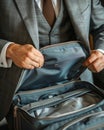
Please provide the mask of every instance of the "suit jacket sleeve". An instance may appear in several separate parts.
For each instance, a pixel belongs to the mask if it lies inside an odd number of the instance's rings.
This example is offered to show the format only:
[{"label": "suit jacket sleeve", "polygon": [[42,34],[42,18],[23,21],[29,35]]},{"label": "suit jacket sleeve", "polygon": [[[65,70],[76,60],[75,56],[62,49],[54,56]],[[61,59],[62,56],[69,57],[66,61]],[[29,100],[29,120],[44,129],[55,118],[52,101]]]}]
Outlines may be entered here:
[{"label": "suit jacket sleeve", "polygon": [[100,1],[98,0],[92,0],[91,15],[91,32],[93,36],[94,42],[94,49],[103,49],[104,51],[104,7],[102,6]]}]

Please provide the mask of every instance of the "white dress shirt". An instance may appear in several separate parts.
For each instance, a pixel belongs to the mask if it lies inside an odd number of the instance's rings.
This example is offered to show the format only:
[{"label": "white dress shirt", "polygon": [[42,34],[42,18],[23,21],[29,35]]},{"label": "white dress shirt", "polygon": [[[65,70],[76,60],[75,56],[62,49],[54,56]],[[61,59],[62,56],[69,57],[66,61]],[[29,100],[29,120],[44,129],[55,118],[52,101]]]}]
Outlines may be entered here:
[{"label": "white dress shirt", "polygon": [[12,66],[12,60],[11,59],[7,59],[6,57],[6,53],[7,47],[13,42],[8,42],[3,48],[0,55],[0,67],[3,67],[8,68]]},{"label": "white dress shirt", "polygon": [[[7,59],[6,56],[6,51],[8,46],[12,43],[14,42],[8,42],[3,48],[0,55],[0,67],[3,67],[8,68],[12,66],[12,60],[11,59]],[[60,8],[60,0],[52,0],[52,3],[55,11],[56,17],[58,16]],[[42,11],[43,4],[43,0],[35,0],[37,3],[41,11]],[[104,50],[101,49],[97,49],[101,52],[104,53]]]},{"label": "white dress shirt", "polygon": [[[60,0],[52,0],[52,3],[55,11],[56,17],[58,16],[60,8]],[[43,0],[35,0],[37,3],[41,11],[42,11],[43,5]]]}]

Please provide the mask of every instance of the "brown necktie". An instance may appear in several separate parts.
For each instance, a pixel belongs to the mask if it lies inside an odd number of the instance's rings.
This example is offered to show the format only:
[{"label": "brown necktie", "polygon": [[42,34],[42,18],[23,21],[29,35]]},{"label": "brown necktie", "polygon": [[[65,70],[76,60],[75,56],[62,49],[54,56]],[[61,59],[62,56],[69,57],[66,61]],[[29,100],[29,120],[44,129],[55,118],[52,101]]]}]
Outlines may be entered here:
[{"label": "brown necktie", "polygon": [[56,19],[55,12],[52,4],[52,0],[43,0],[43,13],[47,21],[51,27],[52,27]]}]

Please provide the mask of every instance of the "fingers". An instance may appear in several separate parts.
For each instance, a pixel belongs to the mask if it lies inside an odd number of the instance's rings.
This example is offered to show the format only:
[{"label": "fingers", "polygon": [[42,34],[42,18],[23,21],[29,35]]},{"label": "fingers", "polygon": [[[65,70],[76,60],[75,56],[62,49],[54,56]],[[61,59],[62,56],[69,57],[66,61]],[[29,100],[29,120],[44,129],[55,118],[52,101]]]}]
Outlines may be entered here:
[{"label": "fingers", "polygon": [[44,58],[40,51],[36,50],[38,49],[32,48],[28,50],[25,55],[25,58],[29,58],[25,60],[28,61],[26,60],[30,60],[27,62],[34,66],[38,68],[38,67],[42,67],[44,63]]},{"label": "fingers", "polygon": [[22,62],[19,62],[18,65],[23,68],[30,69],[39,68],[43,66],[40,66],[40,63],[34,61],[27,57],[25,57],[23,61],[22,59]]},{"label": "fingers", "polygon": [[19,67],[21,68],[30,69],[38,68],[43,66],[44,62],[44,58],[40,51],[35,48],[33,48],[35,47],[29,44],[23,45],[16,44],[14,44],[7,49],[9,58],[11,58],[14,63],[15,64]]},{"label": "fingers", "polygon": [[24,61],[25,68],[27,68],[31,69],[32,67],[32,69],[37,68],[39,68],[43,66],[44,62],[44,58],[40,51],[35,48],[31,45],[26,45],[27,51],[25,53],[24,58],[23,62]]},{"label": "fingers", "polygon": [[104,69],[104,56],[101,52],[97,51],[92,51],[92,52],[89,58],[85,61],[83,65],[87,67],[87,68],[93,72],[99,72]]},{"label": "fingers", "polygon": [[91,71],[96,73],[97,72],[101,72],[99,71],[103,70],[104,66],[101,62],[101,59],[99,59],[95,60],[94,62],[91,62],[93,63],[88,66],[89,70],[91,70]]},{"label": "fingers", "polygon": [[32,64],[36,66],[37,67],[42,67],[44,63],[44,58],[40,51],[35,48],[31,48],[30,52],[29,50],[27,55],[31,60]]}]

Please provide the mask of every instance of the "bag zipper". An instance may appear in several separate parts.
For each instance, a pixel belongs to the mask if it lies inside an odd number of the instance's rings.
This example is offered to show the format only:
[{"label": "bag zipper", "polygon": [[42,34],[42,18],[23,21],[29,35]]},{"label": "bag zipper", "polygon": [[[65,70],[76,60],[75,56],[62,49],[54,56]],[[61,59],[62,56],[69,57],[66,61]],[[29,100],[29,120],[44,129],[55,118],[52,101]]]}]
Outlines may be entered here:
[{"label": "bag zipper", "polygon": [[57,105],[55,104],[60,103],[67,100],[72,97],[76,97],[77,96],[82,95],[91,91],[92,90],[88,90],[84,88],[85,89],[76,90],[72,92],[68,92],[64,94],[58,95],[60,96],[55,96],[55,97],[44,100],[41,100],[37,102],[28,104],[22,107],[22,109],[27,110],[25,111],[30,111],[30,105],[31,107],[31,111],[34,110],[36,110],[40,108],[44,108],[49,106],[53,106],[54,104]]},{"label": "bag zipper", "polygon": [[[60,130],[66,130],[71,126],[87,118],[93,117],[101,114],[104,114],[104,111],[99,112],[86,115],[74,120],[74,121],[71,122],[64,125],[64,127]],[[89,130],[88,128],[87,130]]]},{"label": "bag zipper", "polygon": [[19,127],[18,123],[18,119],[17,114],[18,107],[16,106],[12,109],[15,111],[13,111],[14,123],[14,128],[15,130],[19,130],[18,125]]},{"label": "bag zipper", "polygon": [[[72,117],[73,117],[73,113],[68,115],[63,116],[60,118],[61,117],[55,118],[48,118],[46,117],[42,118],[38,118],[38,120],[43,121],[45,122],[43,123],[47,123],[48,120],[48,123],[51,123],[53,119],[55,123],[56,122],[62,120],[60,121],[65,120],[66,120]],[[79,116],[78,113],[81,112],[80,115],[84,114],[85,113],[95,109],[100,106],[102,106],[103,103],[104,105],[104,100],[97,105],[92,105],[84,109],[80,109],[82,110],[74,113],[74,117],[77,116]]]},{"label": "bag zipper", "polygon": [[22,95],[31,94],[35,93],[33,94],[42,93],[48,91],[55,90],[59,88],[64,88],[66,86],[71,84],[75,82],[79,82],[79,83],[84,81],[81,81],[77,79],[76,80],[72,80],[69,82],[63,84],[59,84],[52,86],[44,88],[32,90],[25,91],[21,91],[14,95],[16,96],[20,95],[21,96]]},{"label": "bag zipper", "polygon": [[79,44],[80,46],[80,41],[70,41],[68,42],[60,43],[49,45],[48,45],[44,47],[40,48],[40,52],[41,51],[45,49],[57,46],[61,46],[67,44],[65,45],[72,44],[72,46],[75,42],[75,44],[79,43],[78,46]]}]

